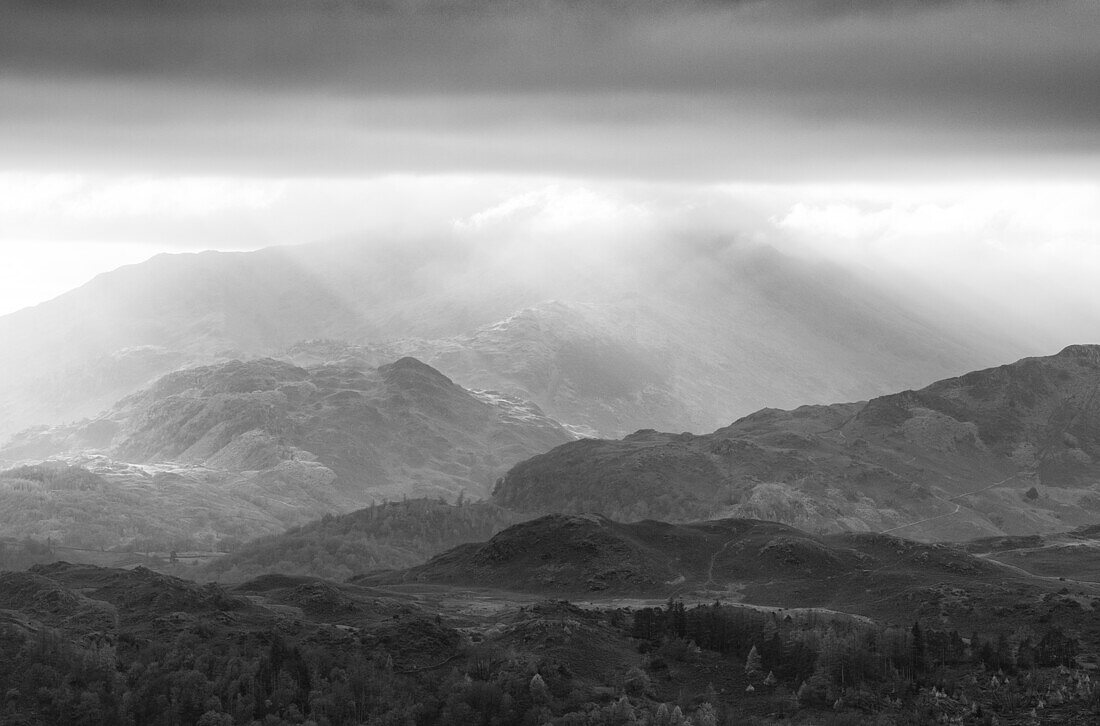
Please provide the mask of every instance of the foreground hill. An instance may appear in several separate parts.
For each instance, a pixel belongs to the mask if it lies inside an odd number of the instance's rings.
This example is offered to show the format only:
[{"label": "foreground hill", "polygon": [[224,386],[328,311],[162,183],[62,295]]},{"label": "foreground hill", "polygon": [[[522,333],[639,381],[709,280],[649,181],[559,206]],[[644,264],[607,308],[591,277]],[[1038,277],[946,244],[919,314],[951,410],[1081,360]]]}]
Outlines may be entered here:
[{"label": "foreground hill", "polygon": [[659,518],[679,521],[730,516],[770,519],[817,531],[895,531],[911,538],[960,540],[989,535],[1059,531],[1100,517],[1100,345],[1070,346],[1055,356],[1034,358],[937,382],[923,389],[878,397],[868,402],[804,407],[789,411],[764,409],[705,436],[640,431],[619,441],[587,440],[567,444],[515,466],[498,486],[495,497],[499,504],[527,513],[596,511],[624,520]]},{"label": "foreground hill", "polygon": [[1032,586],[1044,584],[1042,579],[971,554],[959,546],[918,543],[886,535],[855,533],[815,536],[779,523],[737,518],[675,525],[651,520],[625,524],[592,514],[586,515],[550,515],[509,527],[487,541],[463,545],[403,572],[366,574],[352,579],[360,584],[434,583],[546,594],[563,593],[587,597],[628,596],[658,598],[681,596],[707,602],[716,598],[793,607],[819,607],[880,616],[896,608],[902,612],[926,594],[930,602],[953,607],[942,595],[954,587],[987,587],[992,593],[1011,580]]},{"label": "foreground hill", "polygon": [[348,511],[379,501],[407,496],[482,497],[511,464],[573,438],[570,433],[529,404],[499,395],[467,391],[419,360],[407,358],[373,369],[319,366],[306,369],[273,360],[238,361],[174,372],[94,419],[67,426],[30,430],[11,439],[0,455],[9,460],[61,459],[85,472],[15,469],[0,477],[4,533],[10,536],[32,535],[78,546],[115,546],[156,537],[161,547],[212,546],[225,537],[243,538],[268,533],[333,512]]},{"label": "foreground hill", "polygon": [[803,262],[768,249],[675,240],[627,255],[607,266],[589,268],[546,251],[524,250],[525,264],[506,269],[459,240],[443,239],[434,244],[317,244],[249,252],[164,255],[105,274],[54,300],[0,318],[0,438],[33,425],[65,423],[97,414],[123,397],[182,367],[282,354],[304,340],[329,339],[382,352],[371,366],[409,354],[440,368],[463,386],[504,391],[535,402],[557,419],[614,437],[645,426],[702,432],[758,407],[869,397],[1029,351],[1030,342],[1016,340],[1009,331],[991,331],[925,314],[837,267]]},{"label": "foreground hill", "polygon": [[429,558],[463,543],[483,541],[523,517],[486,501],[460,505],[453,505],[430,499],[411,499],[406,501],[389,502],[341,515],[330,515],[279,534],[254,540],[231,554],[216,559],[187,575],[195,578],[234,582],[264,574],[308,575],[343,580],[366,569],[396,569],[421,564]]}]

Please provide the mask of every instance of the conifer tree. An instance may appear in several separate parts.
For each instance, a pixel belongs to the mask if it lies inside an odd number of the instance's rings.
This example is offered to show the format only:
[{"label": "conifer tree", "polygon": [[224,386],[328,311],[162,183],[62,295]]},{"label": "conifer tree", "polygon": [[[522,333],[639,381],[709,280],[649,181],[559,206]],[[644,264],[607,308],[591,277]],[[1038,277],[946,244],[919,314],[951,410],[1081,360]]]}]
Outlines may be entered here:
[{"label": "conifer tree", "polygon": [[918,622],[914,622],[911,631],[910,656],[911,666],[915,674],[923,671],[925,667],[925,647],[924,636]]},{"label": "conifer tree", "polygon": [[761,658],[755,645],[753,645],[748,654],[744,670],[745,674],[750,680],[754,680],[758,678],[762,675],[763,664]]}]

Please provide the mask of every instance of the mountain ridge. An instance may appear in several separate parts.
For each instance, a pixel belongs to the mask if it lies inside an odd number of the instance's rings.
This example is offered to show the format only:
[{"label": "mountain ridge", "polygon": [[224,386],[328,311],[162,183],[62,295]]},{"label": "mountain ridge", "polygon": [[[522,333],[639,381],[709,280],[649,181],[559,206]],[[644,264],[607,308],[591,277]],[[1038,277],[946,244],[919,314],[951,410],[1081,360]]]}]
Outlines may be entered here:
[{"label": "mountain ridge", "polygon": [[[34,425],[60,424],[94,415],[172,370],[245,358],[287,357],[301,342],[329,338],[366,350],[371,366],[409,354],[425,361],[468,388],[494,390],[532,401],[561,422],[607,435],[620,435],[645,426],[702,432],[759,407],[872,395],[924,382],[1026,349],[1008,333],[935,318],[837,266],[810,262],[754,245],[676,240],[647,247],[616,262],[616,275],[607,278],[547,252],[520,275],[487,274],[485,254],[454,240],[439,240],[418,251],[381,243],[319,243],[246,252],[163,255],[101,275],[82,287],[39,305],[0,318],[0,437]],[[314,355],[314,362],[336,362]]]},{"label": "mountain ridge", "polygon": [[[122,510],[97,525],[80,514],[76,530],[88,529],[89,543],[112,547],[134,540],[134,534],[110,534],[111,528],[137,529],[150,536],[163,527],[162,548],[182,546],[189,526],[210,550],[221,537],[264,534],[332,512],[346,512],[375,502],[413,496],[482,498],[488,494],[493,482],[512,464],[575,436],[527,402],[467,391],[431,367],[408,357],[376,369],[316,366],[307,369],[272,359],[230,362],[172,372],[95,419],[65,426],[30,430],[12,438],[0,452],[0,458],[33,462],[55,458],[57,473],[15,470],[0,478],[0,500],[6,501],[6,525],[21,535],[72,537],[62,526],[69,506],[100,513],[104,496]],[[175,512],[198,518],[190,523],[174,522],[165,507],[174,500]],[[91,472],[93,484],[85,486],[82,472]]]},{"label": "mountain ridge", "polygon": [[[1034,357],[863,402],[803,407],[792,410],[763,409],[703,436],[640,431],[617,441],[593,440],[570,443],[517,465],[502,480],[495,493],[498,503],[529,513],[598,511],[620,519],[664,518],[677,521],[724,516],[761,516],[821,531],[906,529],[907,536],[964,540],[983,535],[1053,531],[1092,522],[1100,508],[1100,397],[1100,345],[1074,345],[1051,357]],[[1033,486],[1038,488],[1034,499],[1023,496]]]}]

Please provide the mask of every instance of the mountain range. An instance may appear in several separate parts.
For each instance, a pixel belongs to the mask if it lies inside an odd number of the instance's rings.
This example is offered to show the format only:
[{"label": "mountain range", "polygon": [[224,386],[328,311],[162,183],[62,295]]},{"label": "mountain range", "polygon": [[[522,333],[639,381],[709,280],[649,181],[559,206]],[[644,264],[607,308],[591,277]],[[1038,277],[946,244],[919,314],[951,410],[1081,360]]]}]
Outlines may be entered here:
[{"label": "mountain range", "polygon": [[[890,532],[922,540],[965,540],[981,537],[1057,532],[1092,523],[1100,507],[1096,458],[1100,455],[1100,346],[1072,345],[1053,357],[1031,358],[863,402],[760,410],[710,434],[636,432],[620,440],[581,439],[532,404],[501,393],[463,389],[434,368],[409,357],[372,369],[362,349],[315,341],[293,349],[302,366],[275,359],[229,362],[174,372],[94,418],[68,425],[28,429],[0,448],[0,458],[24,464],[3,474],[7,537],[49,537],[60,546],[156,550],[220,548],[332,513],[347,512],[380,501],[423,496],[492,500],[516,521],[548,513],[599,513],[625,521],[656,519],[678,522],[727,517],[749,517],[777,521],[819,533],[850,531]],[[397,547],[377,560],[383,566],[409,564]],[[336,362],[306,361],[321,348]],[[441,550],[414,547],[421,558]]]}]

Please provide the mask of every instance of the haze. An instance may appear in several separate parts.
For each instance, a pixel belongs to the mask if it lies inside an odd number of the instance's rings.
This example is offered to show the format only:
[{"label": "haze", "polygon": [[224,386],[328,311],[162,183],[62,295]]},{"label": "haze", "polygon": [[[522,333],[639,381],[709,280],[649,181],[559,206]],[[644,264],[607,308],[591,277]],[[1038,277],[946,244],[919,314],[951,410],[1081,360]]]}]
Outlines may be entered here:
[{"label": "haze", "polygon": [[668,251],[700,237],[746,241],[831,259],[949,316],[961,308],[1015,332],[1040,351],[1095,338],[1100,312],[1091,282],[1100,278],[1100,93],[1100,10],[1094,2],[866,2],[689,3],[320,3],[52,4],[5,2],[0,40],[0,241],[3,246],[0,313],[41,302],[104,271],[163,252],[248,249],[337,238],[364,244],[454,244],[475,247],[497,274],[532,275],[549,256],[575,258],[610,275],[654,244]]}]

